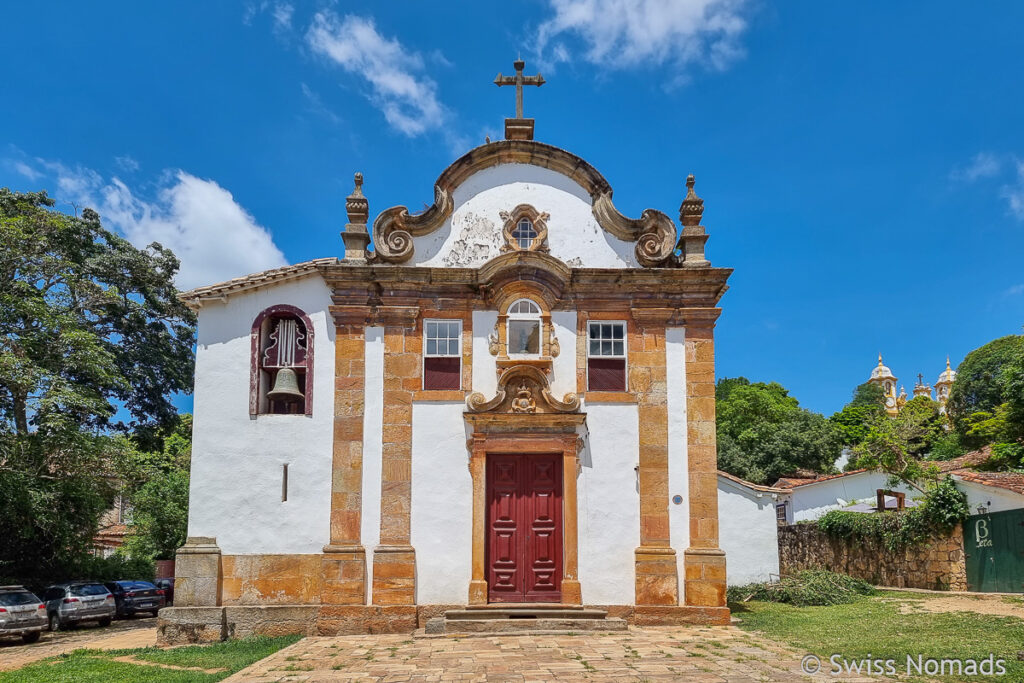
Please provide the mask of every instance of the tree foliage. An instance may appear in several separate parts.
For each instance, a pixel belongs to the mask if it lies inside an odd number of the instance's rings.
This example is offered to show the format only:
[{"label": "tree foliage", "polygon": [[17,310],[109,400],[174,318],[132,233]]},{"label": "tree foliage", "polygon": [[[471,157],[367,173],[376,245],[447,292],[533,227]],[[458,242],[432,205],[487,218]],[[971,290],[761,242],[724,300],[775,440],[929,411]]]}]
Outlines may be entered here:
[{"label": "tree foliage", "polygon": [[[994,414],[997,408],[1010,400],[1024,412],[1024,401],[1016,387],[1024,388],[1024,335],[1008,335],[992,341],[969,353],[957,369],[957,375],[950,392],[948,407],[954,426],[967,445],[976,447],[984,444],[969,433],[973,414],[981,412]],[[1024,418],[1017,425],[1024,427]]]},{"label": "tree foliage", "polygon": [[921,460],[930,454],[933,445],[945,436],[944,420],[940,414],[938,404],[927,397],[921,396],[909,400],[895,417],[890,417],[884,413],[873,420],[864,439],[854,447],[853,453],[857,467],[880,470],[916,488],[920,488],[919,481],[935,475],[927,471]]},{"label": "tree foliage", "polygon": [[102,512],[112,501],[111,478],[117,474],[113,465],[132,444],[115,433],[142,427],[154,428],[172,422],[176,414],[170,394],[191,390],[195,317],[178,299],[172,280],[179,263],[172,253],[155,243],[143,251],[102,227],[96,212],[86,208],[80,217],[58,212],[45,192],[20,194],[0,187],[0,500],[4,500],[4,514],[0,515],[0,573],[12,578],[47,573],[55,577],[72,575],[81,562]]},{"label": "tree foliage", "polygon": [[830,421],[839,434],[843,444],[847,446],[854,446],[860,443],[867,437],[871,426],[879,417],[884,415],[885,398],[882,389],[876,385],[869,383],[864,383],[855,388],[850,402],[842,410],[829,417]]},{"label": "tree foliage", "polygon": [[808,469],[820,472],[834,472],[833,465],[840,453],[842,445],[837,432],[823,416],[800,407],[798,401],[789,395],[787,390],[777,383],[751,383],[745,377],[721,379],[716,388],[717,418],[718,465],[722,470],[756,483],[766,484],[799,469]]}]

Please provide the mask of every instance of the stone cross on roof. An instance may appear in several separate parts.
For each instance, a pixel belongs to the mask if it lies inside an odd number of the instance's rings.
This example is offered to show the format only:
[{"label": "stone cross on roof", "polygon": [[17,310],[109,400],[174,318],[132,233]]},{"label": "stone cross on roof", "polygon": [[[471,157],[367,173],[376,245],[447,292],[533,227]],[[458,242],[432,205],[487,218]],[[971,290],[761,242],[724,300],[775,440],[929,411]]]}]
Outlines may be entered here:
[{"label": "stone cross on roof", "polygon": [[539,73],[535,76],[524,76],[523,71],[525,64],[524,60],[519,59],[514,62],[515,76],[504,76],[499,72],[493,83],[499,86],[515,85],[516,89],[516,118],[520,119],[524,118],[523,109],[523,85],[534,85],[539,87],[545,83],[543,76]]},{"label": "stone cross on roof", "polygon": [[493,83],[499,86],[507,86],[514,85],[516,89],[516,119],[505,119],[505,139],[533,140],[534,120],[524,118],[523,107],[523,85],[541,86],[546,82],[540,73],[534,76],[523,76],[523,69],[526,63],[519,58],[514,62],[515,76],[505,76],[499,72]]}]

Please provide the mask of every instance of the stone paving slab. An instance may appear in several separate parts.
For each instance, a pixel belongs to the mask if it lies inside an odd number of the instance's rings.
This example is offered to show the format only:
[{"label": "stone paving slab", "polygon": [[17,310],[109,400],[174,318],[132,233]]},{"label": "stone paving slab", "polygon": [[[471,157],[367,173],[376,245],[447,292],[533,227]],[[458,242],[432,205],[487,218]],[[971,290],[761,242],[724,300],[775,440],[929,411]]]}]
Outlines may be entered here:
[{"label": "stone paving slab", "polygon": [[474,637],[420,638],[404,635],[378,635],[305,638],[225,680],[264,683],[272,681],[373,681],[393,683],[456,681],[532,682],[567,681],[672,681],[712,683],[737,683],[842,680],[848,683],[877,680],[868,678],[808,677],[800,671],[802,652],[732,627],[630,627],[630,631],[563,635],[508,634]]}]

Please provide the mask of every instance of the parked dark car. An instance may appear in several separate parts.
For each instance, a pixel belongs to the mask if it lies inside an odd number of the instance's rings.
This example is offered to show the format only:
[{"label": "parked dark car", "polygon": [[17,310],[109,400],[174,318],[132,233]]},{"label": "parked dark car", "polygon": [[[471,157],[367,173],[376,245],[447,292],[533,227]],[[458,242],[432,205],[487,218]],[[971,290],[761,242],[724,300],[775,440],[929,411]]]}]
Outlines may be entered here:
[{"label": "parked dark car", "polygon": [[43,600],[46,606],[49,629],[54,631],[86,621],[96,620],[100,626],[109,626],[115,614],[115,603],[113,595],[101,583],[82,581],[53,585],[44,592]]},{"label": "parked dark car", "polygon": [[113,594],[116,604],[116,613],[119,618],[133,616],[141,612],[147,612],[155,616],[160,608],[165,606],[164,590],[158,588],[152,583],[145,581],[122,580],[105,583],[106,588]]},{"label": "parked dark car", "polygon": [[173,606],[174,588],[174,578],[163,578],[154,580],[154,584],[160,589],[164,591],[165,599],[165,606]]},{"label": "parked dark car", "polygon": [[41,632],[48,627],[46,607],[38,597],[23,587],[24,586],[0,586],[0,636],[20,636],[25,643],[32,643],[38,641]]}]

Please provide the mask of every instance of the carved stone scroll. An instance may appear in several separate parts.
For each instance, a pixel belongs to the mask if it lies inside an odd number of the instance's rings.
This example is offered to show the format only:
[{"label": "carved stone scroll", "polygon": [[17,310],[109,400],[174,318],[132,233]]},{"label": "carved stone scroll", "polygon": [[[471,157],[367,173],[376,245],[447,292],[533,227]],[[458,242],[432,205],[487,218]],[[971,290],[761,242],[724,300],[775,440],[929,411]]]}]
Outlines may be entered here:
[{"label": "carved stone scroll", "polygon": [[672,221],[665,213],[652,209],[644,209],[640,219],[630,219],[619,212],[614,206],[610,191],[600,195],[594,199],[592,210],[596,220],[604,229],[620,239],[627,241],[636,241],[635,254],[638,262],[645,267],[655,267],[671,265],[676,242],[676,229]]},{"label": "carved stone scroll", "polygon": [[382,212],[375,220],[373,226],[374,250],[372,260],[393,263],[400,263],[408,260],[413,254],[413,237],[429,234],[441,226],[452,214],[454,203],[450,191],[436,184],[434,188],[435,199],[433,205],[420,214],[412,215],[405,206],[392,207]]},{"label": "carved stone scroll", "polygon": [[551,394],[549,379],[540,368],[524,364],[510,367],[499,377],[496,395],[489,400],[482,393],[474,392],[468,397],[466,403],[468,412],[473,413],[574,413],[579,411],[580,399],[575,393],[567,393],[560,401]]}]

